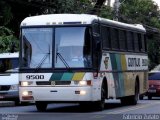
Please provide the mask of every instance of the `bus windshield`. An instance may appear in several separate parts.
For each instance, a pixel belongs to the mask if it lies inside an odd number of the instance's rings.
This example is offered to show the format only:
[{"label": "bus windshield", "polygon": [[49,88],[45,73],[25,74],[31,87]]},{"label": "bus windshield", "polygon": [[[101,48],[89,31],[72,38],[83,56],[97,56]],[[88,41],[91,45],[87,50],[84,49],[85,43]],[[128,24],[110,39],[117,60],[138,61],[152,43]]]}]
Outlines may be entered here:
[{"label": "bus windshield", "polygon": [[52,29],[50,28],[26,28],[22,30],[22,62],[21,66],[29,68],[51,68],[52,66],[52,35],[53,37]]},{"label": "bus windshield", "polygon": [[[91,68],[92,66],[91,41],[90,32],[90,28],[88,27],[55,27],[51,28],[26,28],[22,29],[22,50],[21,67],[26,68],[30,68],[34,69],[41,68],[56,68],[54,69],[63,68]],[[54,50],[54,52],[51,51]]]},{"label": "bus windshield", "polygon": [[66,68],[64,67],[73,68],[78,68],[80,67],[85,68],[83,67],[87,68],[92,66],[91,53],[91,44],[89,31],[90,29],[86,27],[61,27],[55,29],[55,49],[56,53],[55,58],[55,68]]}]

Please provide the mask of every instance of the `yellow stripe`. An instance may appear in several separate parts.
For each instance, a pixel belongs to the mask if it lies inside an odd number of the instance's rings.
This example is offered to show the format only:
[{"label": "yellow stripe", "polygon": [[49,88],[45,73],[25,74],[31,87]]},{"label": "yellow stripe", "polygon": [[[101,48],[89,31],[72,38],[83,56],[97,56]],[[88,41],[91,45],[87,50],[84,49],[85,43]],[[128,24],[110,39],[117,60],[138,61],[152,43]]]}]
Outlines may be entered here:
[{"label": "yellow stripe", "polygon": [[121,55],[121,60],[122,70],[127,70],[127,67],[125,55]]},{"label": "yellow stripe", "polygon": [[78,72],[80,73],[75,73],[73,76],[72,80],[82,80],[85,74],[84,72]]}]

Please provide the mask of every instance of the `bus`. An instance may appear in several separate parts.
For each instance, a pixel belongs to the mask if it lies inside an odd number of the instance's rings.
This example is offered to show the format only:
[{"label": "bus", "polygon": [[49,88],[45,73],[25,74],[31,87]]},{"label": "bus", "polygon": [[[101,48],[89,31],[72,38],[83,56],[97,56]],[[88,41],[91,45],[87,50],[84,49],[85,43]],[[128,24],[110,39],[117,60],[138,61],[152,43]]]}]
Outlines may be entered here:
[{"label": "bus", "polygon": [[120,99],[122,104],[130,104],[134,105],[137,104],[138,96],[146,92],[147,90],[147,79],[148,63],[146,34],[146,30],[142,25],[136,24],[128,24],[115,21],[98,17],[99,16],[84,14],[51,14],[47,15],[43,15],[27,17],[21,23],[20,64],[20,82],[19,89],[20,101],[25,102],[34,102],[38,111],[45,111],[49,102],[69,102],[78,103],[82,106],[90,106],[97,110],[104,110],[105,100],[110,99]]},{"label": "bus", "polygon": [[15,101],[15,105],[18,105],[19,103],[19,93],[18,89],[19,81],[18,69],[19,63],[19,53],[17,52],[13,53],[1,53],[0,56],[0,101]]}]

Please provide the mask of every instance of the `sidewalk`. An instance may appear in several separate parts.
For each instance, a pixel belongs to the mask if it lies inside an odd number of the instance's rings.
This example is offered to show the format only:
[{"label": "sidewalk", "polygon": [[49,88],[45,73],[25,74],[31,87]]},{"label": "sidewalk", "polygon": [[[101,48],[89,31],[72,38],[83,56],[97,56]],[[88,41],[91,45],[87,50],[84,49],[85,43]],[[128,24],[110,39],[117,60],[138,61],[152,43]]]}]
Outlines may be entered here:
[{"label": "sidewalk", "polygon": [[15,105],[14,101],[0,101],[0,107],[4,107],[13,106]]}]

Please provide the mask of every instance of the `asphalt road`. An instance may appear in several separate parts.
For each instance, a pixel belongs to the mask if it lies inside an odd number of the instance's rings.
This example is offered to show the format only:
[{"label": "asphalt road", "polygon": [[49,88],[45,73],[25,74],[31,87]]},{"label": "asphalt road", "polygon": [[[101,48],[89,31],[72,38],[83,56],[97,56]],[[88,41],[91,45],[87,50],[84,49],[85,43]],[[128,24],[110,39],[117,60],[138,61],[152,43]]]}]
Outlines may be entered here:
[{"label": "asphalt road", "polygon": [[78,104],[49,104],[46,112],[38,112],[35,106],[36,105],[18,106],[12,106],[14,105],[0,107],[0,119],[5,120],[53,120],[79,120],[116,120],[135,119],[142,120],[140,119],[155,120],[160,120],[160,98],[153,98],[153,100],[149,100],[145,99],[146,100],[140,100],[136,106],[123,106],[121,105],[119,100],[110,100],[106,101],[105,109],[102,111],[95,111],[87,109],[81,109]]}]

